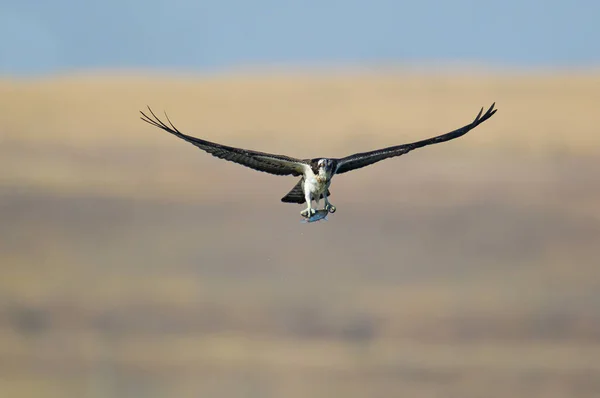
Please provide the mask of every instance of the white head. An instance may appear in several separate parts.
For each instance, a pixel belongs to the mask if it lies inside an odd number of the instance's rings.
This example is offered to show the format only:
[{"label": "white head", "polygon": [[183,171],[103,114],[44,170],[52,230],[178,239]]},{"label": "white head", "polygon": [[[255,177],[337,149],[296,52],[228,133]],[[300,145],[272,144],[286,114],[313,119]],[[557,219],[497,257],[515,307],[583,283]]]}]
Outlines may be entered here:
[{"label": "white head", "polygon": [[331,175],[333,172],[333,161],[330,159],[320,159],[317,164],[318,172],[318,174],[325,175]]}]

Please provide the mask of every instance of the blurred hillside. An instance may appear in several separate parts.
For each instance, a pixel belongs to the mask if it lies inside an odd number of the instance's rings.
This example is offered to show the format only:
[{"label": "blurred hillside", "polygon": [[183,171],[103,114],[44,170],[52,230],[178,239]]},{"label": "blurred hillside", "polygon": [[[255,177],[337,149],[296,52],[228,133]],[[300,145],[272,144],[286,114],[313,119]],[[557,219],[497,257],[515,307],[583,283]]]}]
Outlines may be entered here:
[{"label": "blurred hillside", "polygon": [[[228,75],[207,77],[125,74],[0,81],[0,331],[0,396],[21,397],[326,397],[438,397],[598,397],[600,393],[600,275],[597,246],[600,241],[600,133],[600,74],[495,74],[480,72],[451,74],[398,72]],[[139,111],[149,105],[160,115],[164,109],[181,131],[225,144],[300,157],[338,156],[438,135],[469,123],[480,109],[496,102],[496,116],[460,139],[422,149],[334,179],[331,200],[339,209],[326,223],[300,224],[300,207],[279,202],[296,180],[263,174],[215,158],[139,120]]]}]

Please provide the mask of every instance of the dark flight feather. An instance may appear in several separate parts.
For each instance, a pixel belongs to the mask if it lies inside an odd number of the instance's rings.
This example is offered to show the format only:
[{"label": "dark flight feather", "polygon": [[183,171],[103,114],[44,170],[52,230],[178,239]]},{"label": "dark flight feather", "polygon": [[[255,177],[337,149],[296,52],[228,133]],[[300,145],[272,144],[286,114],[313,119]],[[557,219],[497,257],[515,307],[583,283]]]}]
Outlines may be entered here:
[{"label": "dark flight feather", "polygon": [[497,111],[494,108],[495,102],[482,117],[483,107],[473,122],[449,133],[428,139],[412,143],[389,147],[373,151],[354,154],[344,158],[336,159],[337,164],[336,175],[367,166],[388,158],[399,156],[407,153],[412,150],[429,145],[435,144],[451,140],[462,136],[488,119]]},{"label": "dark flight feather", "polygon": [[150,113],[152,118],[140,111],[142,115],[141,119],[146,122],[170,133],[192,144],[218,158],[234,162],[253,169],[259,171],[277,175],[287,175],[298,176],[303,174],[303,169],[309,164],[307,160],[302,160],[282,155],[278,155],[255,151],[232,147],[215,143],[181,133],[171,122],[165,112],[165,116],[169,125],[166,124],[157,117],[152,110],[148,107]]}]

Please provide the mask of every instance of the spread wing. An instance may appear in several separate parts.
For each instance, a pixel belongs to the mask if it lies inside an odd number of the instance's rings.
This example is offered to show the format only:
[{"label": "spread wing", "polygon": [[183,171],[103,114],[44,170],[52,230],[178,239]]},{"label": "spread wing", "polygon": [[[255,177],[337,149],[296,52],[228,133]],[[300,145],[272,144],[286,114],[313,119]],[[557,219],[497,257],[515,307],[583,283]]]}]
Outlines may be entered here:
[{"label": "spread wing", "polygon": [[151,117],[140,111],[142,115],[141,119],[150,124],[168,132],[194,145],[218,158],[228,160],[259,171],[277,175],[290,175],[297,176],[302,175],[306,167],[310,167],[306,160],[302,160],[282,155],[277,155],[232,147],[215,143],[181,133],[171,122],[165,112],[165,116],[169,124],[167,125],[157,117],[148,106]]},{"label": "spread wing", "polygon": [[344,158],[338,159],[336,174],[343,173],[370,165],[385,159],[398,156],[405,154],[414,149],[451,140],[462,136],[488,119],[497,111],[494,108],[495,102],[482,116],[483,107],[473,122],[454,131],[435,137],[420,141],[381,149],[368,152],[354,154]]}]

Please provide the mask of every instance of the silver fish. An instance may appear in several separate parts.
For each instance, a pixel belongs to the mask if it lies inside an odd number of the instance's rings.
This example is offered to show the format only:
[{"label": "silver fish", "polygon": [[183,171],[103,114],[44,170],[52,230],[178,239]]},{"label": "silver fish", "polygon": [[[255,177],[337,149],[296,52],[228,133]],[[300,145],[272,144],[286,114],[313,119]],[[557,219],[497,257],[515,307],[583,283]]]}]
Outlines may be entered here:
[{"label": "silver fish", "polygon": [[327,216],[329,212],[328,211],[324,209],[320,209],[315,212],[312,216],[301,221],[303,223],[310,223],[318,221],[323,220],[327,221]]}]

